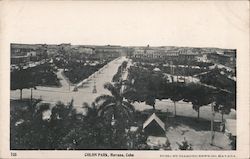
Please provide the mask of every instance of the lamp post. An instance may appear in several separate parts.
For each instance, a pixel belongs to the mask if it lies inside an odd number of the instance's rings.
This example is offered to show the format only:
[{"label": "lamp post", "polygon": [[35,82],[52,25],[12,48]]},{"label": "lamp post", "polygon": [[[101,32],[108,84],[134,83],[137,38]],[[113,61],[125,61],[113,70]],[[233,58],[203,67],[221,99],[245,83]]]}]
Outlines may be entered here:
[{"label": "lamp post", "polygon": [[173,61],[170,61],[170,74],[172,78],[172,82],[174,82],[174,78],[173,75],[174,77],[173,73],[174,74]]},{"label": "lamp post", "polygon": [[34,80],[30,80],[29,83],[31,93],[30,96],[30,100],[32,103],[33,97],[33,89],[36,89],[35,85],[37,84],[37,79],[34,73],[32,71],[31,75],[31,79],[32,79]]},{"label": "lamp post", "polygon": [[94,83],[92,94],[93,93],[97,93],[96,84],[95,80]]},{"label": "lamp post", "polygon": [[30,98],[31,102],[33,99],[33,89],[36,90],[38,88],[34,87],[31,87],[31,94]]},{"label": "lamp post", "polygon": [[31,88],[31,94],[30,99],[32,102],[33,96],[33,88]]}]

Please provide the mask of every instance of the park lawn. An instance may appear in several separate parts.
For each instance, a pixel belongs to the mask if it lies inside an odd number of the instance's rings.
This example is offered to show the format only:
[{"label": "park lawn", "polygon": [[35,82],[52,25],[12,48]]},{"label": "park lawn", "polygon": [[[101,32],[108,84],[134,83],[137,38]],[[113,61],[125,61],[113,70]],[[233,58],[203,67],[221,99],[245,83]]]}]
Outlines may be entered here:
[{"label": "park lawn", "polygon": [[108,63],[106,62],[105,63],[94,65],[96,66],[85,65],[87,66],[78,65],[74,66],[74,67],[70,68],[66,71],[65,69],[64,74],[67,78],[68,78],[71,83],[76,84],[85,79],[89,77],[89,76],[97,71],[105,65]]},{"label": "park lawn", "polygon": [[[192,107],[192,103],[188,102],[180,101],[178,102],[176,102],[177,115],[181,116],[197,118],[197,113]],[[166,100],[156,100],[155,109],[164,112],[174,112],[174,105],[172,101],[168,99]],[[209,106],[202,106],[200,109],[200,118],[208,120],[212,119],[211,118],[211,106],[207,105]],[[154,108],[151,106],[144,103],[146,102],[135,102],[131,104],[133,104],[136,110],[141,111]],[[224,115],[224,119],[236,119],[236,110],[233,110],[233,108],[229,114]],[[215,114],[215,120],[221,120],[221,114],[217,112]]]},{"label": "park lawn", "polygon": [[[206,119],[201,119],[203,118],[198,119],[194,117],[190,117],[180,116],[173,117],[169,111],[169,113],[156,110],[156,113],[159,118],[165,123],[166,132],[166,136],[168,139],[171,145],[170,145],[172,150],[178,150],[179,146],[178,146],[177,142],[181,144],[185,137],[188,143],[192,145],[192,149],[195,150],[231,150],[230,140],[228,136],[222,132],[219,131],[219,123],[214,123],[214,128],[215,134],[213,142],[213,145],[210,144],[211,140],[210,121]],[[149,116],[153,113],[153,109],[149,109],[141,111],[136,111],[137,113],[136,117],[137,125],[142,125]]]},{"label": "park lawn", "polygon": [[170,126],[167,130],[166,133],[166,135],[170,141],[172,150],[178,150],[178,145],[176,142],[180,143],[184,140],[184,136],[188,142],[188,143],[192,145],[193,150],[231,150],[230,141],[228,137],[224,134],[221,132],[215,132],[214,140],[214,144],[212,145],[210,144],[211,140],[211,131],[202,131],[196,130],[184,124],[181,124],[175,127]]},{"label": "park lawn", "polygon": [[205,119],[198,119],[191,117],[175,116],[177,117],[165,118],[164,122],[166,126],[166,135],[170,141],[172,150],[178,150],[178,146],[177,142],[180,143],[184,140],[184,136],[188,143],[192,145],[193,150],[231,150],[230,140],[229,139],[223,132],[219,132],[218,129],[218,125],[214,127],[215,133],[214,139],[213,141],[213,145],[209,144],[211,143],[211,140],[210,121]]}]

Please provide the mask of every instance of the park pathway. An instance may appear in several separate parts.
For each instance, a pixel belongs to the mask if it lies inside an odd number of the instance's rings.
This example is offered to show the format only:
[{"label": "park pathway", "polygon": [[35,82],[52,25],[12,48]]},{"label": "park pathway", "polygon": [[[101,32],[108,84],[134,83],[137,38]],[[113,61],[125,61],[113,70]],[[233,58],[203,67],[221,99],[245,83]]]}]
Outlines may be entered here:
[{"label": "park pathway", "polygon": [[[70,102],[73,98],[74,101],[74,105],[77,109],[81,107],[83,102],[86,102],[90,104],[93,102],[96,97],[102,94],[108,94],[109,92],[103,88],[103,85],[107,82],[111,82],[114,75],[117,71],[118,68],[121,64],[126,58],[124,57],[119,57],[109,63],[93,76],[90,77],[87,82],[86,82],[76,91],[69,91],[69,87],[69,86],[66,80],[62,75],[61,77],[60,70],[58,73],[59,77],[62,78],[62,87],[58,88],[59,87],[39,87],[35,90],[33,90],[33,97],[36,98],[40,98],[45,102],[52,103],[56,103],[57,101],[61,101],[65,103],[66,103]],[[20,90],[10,91],[10,98],[13,99],[19,99],[20,95]],[[23,92],[23,98],[30,98],[30,89],[24,89]],[[92,93],[94,85],[96,85],[97,93]],[[71,89],[73,89],[73,87],[70,88]]]}]

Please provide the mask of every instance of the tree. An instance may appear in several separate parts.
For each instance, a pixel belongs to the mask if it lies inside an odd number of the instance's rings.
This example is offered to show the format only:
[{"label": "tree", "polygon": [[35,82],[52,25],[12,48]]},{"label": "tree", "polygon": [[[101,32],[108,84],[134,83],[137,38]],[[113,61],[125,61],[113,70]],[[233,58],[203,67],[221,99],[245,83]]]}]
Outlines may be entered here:
[{"label": "tree", "polygon": [[165,97],[171,99],[173,101],[174,105],[174,114],[176,117],[176,102],[180,101],[181,100],[182,100],[184,95],[183,95],[185,92],[185,86],[184,88],[183,84],[179,83],[172,83],[168,85],[168,89],[167,91],[169,92],[167,96]]},{"label": "tree", "polygon": [[186,86],[188,87],[187,89],[188,93],[186,93],[185,98],[187,100],[193,103],[193,109],[197,111],[197,117],[199,120],[200,116],[200,107],[210,104],[213,100],[213,96],[212,92],[213,92],[210,88],[197,84],[190,84]]},{"label": "tree", "polygon": [[119,82],[119,80],[120,80],[122,76],[122,72],[127,68],[127,64],[128,62],[127,61],[123,61],[123,62],[118,68],[117,73],[113,76],[112,81],[113,82]]},{"label": "tree", "polygon": [[155,100],[159,98],[159,92],[161,88],[161,86],[163,82],[162,74],[157,72],[151,72],[151,74],[148,79],[149,81],[148,80],[148,85],[146,86],[148,90],[147,91],[147,95],[148,93],[146,100],[146,104],[148,104],[152,106],[154,111],[155,109]]},{"label": "tree", "polygon": [[134,107],[128,102],[124,100],[123,99],[123,94],[126,92],[122,91],[122,87],[123,81],[121,81],[118,83],[113,84],[109,83],[104,84],[104,88],[110,91],[111,95],[102,95],[96,98],[95,101],[98,111],[98,116],[99,116],[105,121],[103,122],[110,127],[111,132],[107,133],[109,136],[110,143],[110,147],[113,149],[123,149],[127,146],[123,144],[126,143],[126,135],[125,128],[129,127],[133,120],[133,115],[135,111]]},{"label": "tree", "polygon": [[[48,126],[49,122],[48,121],[43,119],[43,113],[48,110],[50,109],[50,104],[40,103],[40,100],[33,100],[32,102],[28,101],[21,101],[28,104],[24,108],[26,109],[20,109],[15,111],[15,117],[16,118],[12,118],[13,114],[13,112],[11,112],[11,149],[45,149],[49,149],[49,146],[48,148],[50,138]],[[16,117],[17,115],[18,117],[17,119]]]},{"label": "tree", "polygon": [[51,116],[50,121],[49,128],[52,132],[52,134],[51,134],[53,139],[50,144],[53,150],[54,149],[58,149],[62,143],[62,139],[70,130],[74,128],[75,124],[77,124],[77,117],[76,119],[77,114],[75,109],[73,107],[73,100],[72,98],[71,102],[66,105],[61,102],[57,102],[55,106],[52,108],[51,112]]},{"label": "tree", "polygon": [[100,111],[98,108],[99,104],[97,106],[95,102],[90,105],[87,103],[83,103],[83,107],[86,111],[86,115],[84,116],[83,121],[76,125],[63,139],[63,144],[61,144],[63,148],[72,149],[126,149],[126,134],[121,130],[124,130],[117,126],[119,126],[119,124],[111,125],[111,122],[108,120],[106,120],[107,116],[102,116]]},{"label": "tree", "polygon": [[110,144],[111,139],[109,135],[110,134],[112,133],[110,125],[106,123],[105,122],[98,114],[96,106],[95,106],[93,102],[90,106],[88,103],[83,103],[83,107],[82,107],[86,112],[84,116],[81,116],[82,119],[75,125],[69,130],[69,131],[62,139],[63,142],[59,146],[63,149],[108,149],[111,147]]},{"label": "tree", "polygon": [[200,75],[200,81],[203,83],[214,86],[218,88],[223,89],[227,91],[232,93],[236,93],[236,81],[233,80],[228,78],[226,74],[221,74],[221,69],[216,68],[212,70],[211,71],[204,75]]},{"label": "tree", "polygon": [[20,69],[19,70],[15,70],[11,72],[11,90],[20,90],[20,99],[22,99],[22,90],[31,88],[31,99],[32,97],[32,88],[36,88],[36,86],[41,85],[52,85],[59,86],[59,80],[54,72],[55,70],[49,63],[45,63],[34,67],[23,69],[20,65]]},{"label": "tree", "polygon": [[11,73],[11,90],[14,90],[19,89],[20,91],[20,100],[22,100],[22,90],[25,89],[31,88],[36,86],[36,84],[37,83],[33,82],[32,83],[33,77],[31,73],[30,69],[24,69],[20,68],[20,70],[16,70],[12,72]]},{"label": "tree", "polygon": [[223,116],[225,115],[223,114],[229,114],[231,111],[231,109],[236,109],[236,102],[235,98],[236,100],[235,94],[222,91],[218,91],[214,93],[215,107],[214,106],[215,111],[220,112],[221,114],[222,119],[221,117],[222,122],[224,120]]},{"label": "tree", "polygon": [[95,100],[95,104],[98,108],[98,114],[101,116],[106,116],[108,120],[111,120],[112,117],[114,117],[114,119],[120,122],[124,122],[124,118],[125,119],[131,122],[132,116],[135,110],[133,105],[132,105],[128,102],[124,100],[123,99],[123,94],[126,93],[121,91],[122,82],[119,83],[115,84],[108,83],[104,84],[104,88],[110,91],[111,95],[102,95],[96,98]]},{"label": "tree", "polygon": [[163,77],[163,74],[159,72],[155,72],[151,70],[145,69],[141,67],[137,67],[131,66],[129,70],[128,79],[130,83],[129,87],[127,87],[127,89],[129,93],[124,94],[126,98],[127,99],[134,102],[136,101],[139,102],[145,102],[149,105],[153,107],[153,110],[155,110],[155,100],[161,98],[160,96],[162,88],[161,88],[163,84],[165,81]]}]

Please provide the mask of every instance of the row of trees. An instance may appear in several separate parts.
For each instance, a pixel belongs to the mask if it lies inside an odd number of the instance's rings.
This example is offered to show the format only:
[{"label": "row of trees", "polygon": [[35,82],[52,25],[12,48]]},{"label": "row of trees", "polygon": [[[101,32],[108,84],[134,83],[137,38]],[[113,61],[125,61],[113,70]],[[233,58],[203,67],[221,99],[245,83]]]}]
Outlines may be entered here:
[{"label": "row of trees", "polygon": [[23,69],[21,66],[20,69],[15,70],[11,72],[11,80],[10,87],[11,85],[11,90],[20,90],[20,99],[22,99],[22,90],[25,89],[34,88],[37,86],[60,86],[60,82],[55,72],[57,71],[52,65],[46,62],[46,63],[34,67],[26,68],[28,69]]},{"label": "row of trees", "polygon": [[[160,69],[163,72],[169,74],[181,76],[190,76],[202,73],[208,71],[208,66],[204,65],[200,65],[200,68],[195,68],[189,65],[186,65],[186,67],[181,67],[177,65],[173,66],[175,67],[168,65],[169,66],[164,66],[163,63],[158,64],[146,63],[137,63],[135,64],[139,67],[144,67],[150,70],[152,70],[156,68],[156,67]],[[173,70],[175,71],[172,71]]]},{"label": "row of trees", "polygon": [[122,77],[122,75],[123,71],[127,68],[127,64],[128,62],[127,61],[123,61],[123,62],[118,68],[117,73],[113,76],[112,81],[113,82],[119,82]]},{"label": "row of trees", "polygon": [[190,84],[176,83],[175,82],[171,83],[166,80],[161,73],[152,71],[141,67],[130,67],[129,72],[128,79],[130,82],[130,86],[126,88],[128,93],[125,94],[125,96],[129,101],[136,102],[146,102],[146,104],[151,105],[155,110],[155,100],[169,99],[173,101],[175,108],[175,116],[176,114],[176,102],[183,100],[184,101],[193,103],[193,109],[198,112],[197,117],[198,119],[200,116],[199,111],[201,107],[209,104],[215,102],[215,110],[225,114],[229,113],[231,108],[236,109],[236,102],[234,93],[230,93],[217,89],[213,89],[199,84],[191,83]]},{"label": "row of trees", "polygon": [[228,78],[226,74],[224,74],[224,75],[220,73],[221,71],[220,69],[216,68],[212,70],[206,74],[202,75],[199,76],[200,80],[200,82],[217,87],[218,88],[225,89],[233,93],[237,92],[236,91],[236,81],[233,80]]},{"label": "row of trees", "polygon": [[155,59],[145,58],[146,59],[138,58],[133,58],[133,62],[140,63],[148,63],[160,65],[166,64],[166,63],[170,64],[172,63],[174,65],[178,65],[195,66],[199,66],[201,68],[206,69],[210,66],[214,65],[213,63],[209,62],[200,62],[194,59],[184,59],[186,58],[182,59],[178,58],[179,59],[169,59],[159,58]]}]

